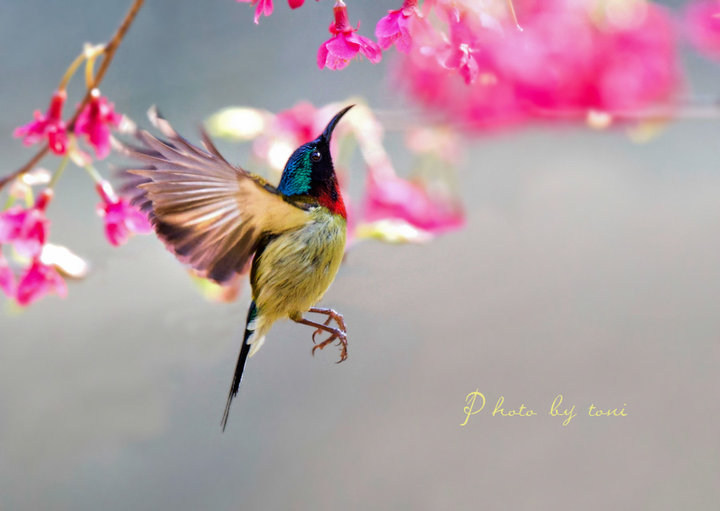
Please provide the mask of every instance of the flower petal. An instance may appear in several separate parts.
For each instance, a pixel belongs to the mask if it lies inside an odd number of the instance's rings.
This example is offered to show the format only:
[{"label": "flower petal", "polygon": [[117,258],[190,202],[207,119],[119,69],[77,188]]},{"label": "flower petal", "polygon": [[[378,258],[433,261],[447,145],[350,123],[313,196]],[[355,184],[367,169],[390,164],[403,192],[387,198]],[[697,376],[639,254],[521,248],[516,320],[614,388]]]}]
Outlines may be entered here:
[{"label": "flower petal", "polygon": [[13,248],[23,257],[33,258],[39,255],[42,247],[46,241],[49,222],[45,216],[44,212],[37,208],[24,209],[14,207],[10,209],[0,213],[0,244],[12,244]]},{"label": "flower petal", "polygon": [[396,176],[386,176],[381,179],[375,176],[371,171],[368,175],[368,181],[365,202],[365,220],[372,221],[386,219],[397,219],[402,220],[415,227],[431,233],[439,233],[458,228],[464,224],[464,214],[456,203],[430,196],[425,188],[420,185]]},{"label": "flower petal", "polygon": [[393,11],[388,11],[387,15],[380,19],[376,25],[375,32],[379,44],[381,48],[386,49],[391,46],[394,40],[398,36],[399,30],[398,19],[401,15],[401,10],[395,10]]},{"label": "flower petal", "polygon": [[317,58],[317,64],[319,69],[323,69],[327,63],[328,51],[327,46],[328,40],[327,42],[322,43],[318,49]]},{"label": "flower petal", "polygon": [[75,133],[79,135],[85,135],[87,141],[95,150],[98,159],[103,159],[110,153],[110,140],[111,128],[117,128],[121,124],[122,116],[114,111],[114,105],[98,93],[94,95],[90,102],[88,103],[79,115],[75,127]]},{"label": "flower petal", "polygon": [[382,59],[382,51],[378,44],[368,38],[353,33],[349,38],[352,41],[357,41],[361,53],[366,56],[370,62],[377,63]]},{"label": "flower petal", "polygon": [[360,49],[359,44],[356,38],[352,37],[354,34],[339,34],[327,42],[327,49],[331,56],[337,60],[348,61],[355,57]]},{"label": "flower petal", "polygon": [[44,264],[36,258],[21,278],[16,291],[16,302],[22,306],[28,306],[45,295],[51,293],[55,293],[61,297],[67,296],[67,287],[63,279],[53,267]]},{"label": "flower petal", "polygon": [[102,200],[97,207],[98,214],[103,218],[105,223],[104,228],[106,237],[113,246],[119,246],[124,244],[132,234],[148,234],[152,231],[152,227],[146,216],[134,206],[131,205],[127,199],[123,197],[117,199],[108,182],[99,183],[96,188]]},{"label": "flower petal", "polygon": [[46,114],[44,114],[39,111],[34,111],[34,120],[27,124],[19,127],[14,130],[13,135],[19,138],[23,138],[23,145],[32,145],[47,137],[50,149],[56,154],[61,155],[65,153],[66,147],[66,127],[65,122],[61,119],[62,110],[66,97],[65,91],[56,91],[53,95],[50,105]]}]

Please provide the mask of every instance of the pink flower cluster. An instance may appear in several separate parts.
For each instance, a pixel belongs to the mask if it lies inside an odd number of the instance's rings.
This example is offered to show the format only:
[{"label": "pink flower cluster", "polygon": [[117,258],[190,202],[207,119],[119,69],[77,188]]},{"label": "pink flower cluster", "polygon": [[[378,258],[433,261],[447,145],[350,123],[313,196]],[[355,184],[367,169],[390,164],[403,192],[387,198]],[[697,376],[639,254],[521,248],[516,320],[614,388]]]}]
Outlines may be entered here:
[{"label": "pink flower cluster", "polygon": [[[45,188],[31,207],[13,206],[0,213],[0,289],[9,297],[14,299],[20,306],[28,306],[45,295],[54,293],[62,297],[67,296],[67,285],[58,271],[63,266],[63,260],[59,260],[57,254],[61,253],[67,265],[67,249],[55,246],[53,252],[47,242],[50,223],[46,215],[46,209],[53,196],[52,188]],[[104,220],[106,237],[112,245],[117,246],[124,244],[132,233],[147,234],[152,230],[146,217],[124,198],[117,198],[109,183],[102,181],[96,187],[102,201],[98,206],[98,213]],[[11,266],[3,252],[4,247],[13,262]],[[78,256],[71,255],[74,259],[79,260]]]},{"label": "pink flower cluster", "polygon": [[[344,0],[335,0],[334,18],[328,29],[333,37],[321,44],[317,54],[318,68],[343,69],[357,56],[364,56],[373,63],[380,62],[383,51],[394,45],[404,55],[397,69],[398,79],[415,100],[429,109],[443,113],[448,120],[473,130],[493,129],[536,119],[586,119],[589,112],[605,112],[612,118],[621,118],[660,103],[671,103],[682,81],[676,51],[677,37],[667,10],[647,0],[628,0],[624,2],[600,2],[593,0],[514,0],[522,28],[517,25],[514,6],[499,0],[425,0],[420,8],[417,0],[407,0],[378,21],[375,30],[376,42],[357,33],[359,27],[352,27]],[[690,7],[687,15],[688,37],[703,53],[720,58],[720,0],[704,0]],[[271,0],[251,0],[256,6],[256,21],[261,13],[268,15],[273,11]],[[291,2],[291,7],[298,7],[303,2]]]},{"label": "pink flower cluster", "polygon": [[[66,284],[55,268],[41,261],[42,249],[46,245],[49,224],[45,212],[53,192],[47,188],[38,198],[33,206],[29,208],[13,207],[0,213],[0,289],[9,297],[14,298],[19,305],[27,306],[48,293],[55,293],[63,297],[67,294]],[[17,276],[3,255],[2,246],[9,246],[14,250],[19,260],[28,261],[20,270]]]},{"label": "pink flower cluster", "polygon": [[650,2],[636,1],[602,3],[570,0],[516,1],[523,30],[518,30],[510,19],[489,21],[468,2],[437,0],[434,6],[436,15],[447,24],[449,36],[427,24],[415,24],[412,49],[399,66],[398,77],[416,100],[426,107],[444,113],[449,120],[477,130],[496,128],[532,119],[553,116],[584,119],[589,110],[602,111],[610,114],[641,110],[659,102],[670,102],[681,81],[676,51],[676,38],[671,20],[666,10]]},{"label": "pink flower cluster", "polygon": [[[90,163],[90,157],[79,150],[71,140],[73,136],[84,136],[87,142],[94,149],[97,159],[105,158],[110,152],[111,130],[120,126],[123,117],[115,111],[113,105],[95,89],[91,91],[89,100],[78,113],[74,125],[74,134],[68,134],[68,124],[62,119],[62,112],[67,96],[64,88],[54,92],[47,113],[35,112],[33,121],[16,129],[14,135],[22,138],[25,145],[46,141],[50,150],[57,155],[65,156],[54,179],[50,181],[49,176],[43,184],[50,182],[31,207],[12,206],[0,212],[0,290],[22,306],[27,306],[48,293],[54,293],[64,297],[67,293],[67,287],[58,269],[65,275],[77,277],[85,272],[86,263],[65,248],[47,243],[49,221],[46,216],[46,208],[53,195],[52,186],[69,159],[86,168],[96,182],[96,189],[102,199],[96,210],[103,219],[106,238],[114,247],[124,244],[133,233],[146,234],[152,230],[146,216],[130,204],[126,198],[117,197],[109,183],[103,180]],[[40,184],[20,174],[14,181],[15,192],[11,192],[11,203],[19,198],[32,201],[32,184]]]},{"label": "pink flower cluster", "polygon": [[404,0],[402,7],[398,9],[388,11],[388,14],[379,20],[374,30],[378,43],[357,34],[358,28],[353,28],[349,21],[346,6],[342,0],[337,0],[334,9],[334,20],[329,27],[329,31],[334,36],[320,46],[317,56],[317,64],[320,69],[325,67],[336,70],[346,67],[351,60],[359,55],[365,56],[370,62],[375,63],[380,62],[383,51],[394,45],[402,52],[408,53],[412,46],[412,36],[419,26],[428,26],[417,4],[418,0]]},{"label": "pink flower cluster", "polygon": [[[378,23],[376,29],[377,42],[356,33],[360,27],[353,27],[349,20],[346,6],[343,0],[336,0],[333,10],[334,18],[328,29],[333,36],[319,47],[317,55],[317,64],[320,69],[325,68],[336,70],[346,67],[353,58],[361,55],[366,57],[372,63],[380,62],[383,50],[396,43],[398,50],[408,52],[411,46],[411,26],[416,18],[420,18],[421,14],[417,6],[418,0],[404,0],[403,6],[399,9],[388,11],[388,15],[382,18]],[[236,0],[239,2],[250,3],[256,6],[254,20],[257,25],[261,15],[270,16],[273,11],[273,0]],[[290,7],[294,9],[303,5],[304,0],[288,0]]]},{"label": "pink flower cluster", "polygon": [[[80,136],[86,136],[87,142],[94,148],[97,158],[102,159],[109,155],[111,129],[119,127],[122,116],[114,111],[114,106],[95,89],[90,100],[80,113],[75,124],[75,133]],[[35,120],[14,130],[14,136],[22,138],[25,145],[31,145],[47,139],[50,148],[56,155],[64,155],[68,148],[68,140],[67,125],[62,119],[62,111],[67,95],[65,89],[54,92],[47,114],[42,114],[39,110],[34,113]]]}]

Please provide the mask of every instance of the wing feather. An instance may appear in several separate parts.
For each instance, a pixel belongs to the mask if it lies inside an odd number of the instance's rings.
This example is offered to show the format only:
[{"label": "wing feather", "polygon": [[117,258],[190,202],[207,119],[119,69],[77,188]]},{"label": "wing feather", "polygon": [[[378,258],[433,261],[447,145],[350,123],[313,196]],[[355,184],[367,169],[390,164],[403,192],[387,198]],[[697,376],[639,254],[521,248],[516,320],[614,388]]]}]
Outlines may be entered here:
[{"label": "wing feather", "polygon": [[259,177],[231,164],[223,157],[205,132],[201,130],[202,142],[205,150],[195,146],[179,135],[165,119],[152,108],[149,115],[151,121],[167,140],[162,140],[142,130],[136,134],[140,147],[118,142],[117,148],[127,156],[140,162],[142,166],[125,169],[132,175],[134,190],[132,202],[147,213],[158,235],[183,263],[188,264],[202,275],[221,283],[229,280],[243,269],[255,252],[262,237],[300,227],[310,221],[309,206],[289,202],[272,186]]}]

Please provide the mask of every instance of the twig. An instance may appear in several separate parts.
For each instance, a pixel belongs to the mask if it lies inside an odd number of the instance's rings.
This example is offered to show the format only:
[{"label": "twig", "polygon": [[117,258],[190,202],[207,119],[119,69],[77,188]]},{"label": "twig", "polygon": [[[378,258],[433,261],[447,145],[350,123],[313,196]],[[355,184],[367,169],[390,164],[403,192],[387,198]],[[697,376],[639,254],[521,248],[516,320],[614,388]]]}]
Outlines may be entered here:
[{"label": "twig", "polygon": [[[588,121],[588,115],[592,112],[607,116],[608,120],[612,122],[663,122],[671,120],[716,121],[720,118],[720,98],[713,98],[709,101],[692,97],[682,99],[675,104],[661,105],[640,110],[604,110],[593,111],[589,109],[569,109],[527,108],[531,116],[524,120],[534,122]],[[374,113],[382,124],[384,129],[390,131],[405,131],[420,124],[427,125],[445,125],[460,129],[476,127],[480,124],[468,119],[459,121],[451,119],[438,113],[434,114],[423,113],[419,110],[397,109],[372,109]]]},{"label": "twig", "polygon": [[[93,81],[92,86],[88,88],[84,97],[76,109],[68,125],[68,131],[72,131],[79,116],[84,108],[92,98],[92,90],[100,85],[117,50],[138,12],[144,3],[144,0],[134,0],[133,3],[110,41],[104,49],[104,57],[101,65]],[[10,182],[31,170],[49,151],[49,147],[46,143],[27,163],[17,170],[6,176],[0,179],[0,190]]]}]

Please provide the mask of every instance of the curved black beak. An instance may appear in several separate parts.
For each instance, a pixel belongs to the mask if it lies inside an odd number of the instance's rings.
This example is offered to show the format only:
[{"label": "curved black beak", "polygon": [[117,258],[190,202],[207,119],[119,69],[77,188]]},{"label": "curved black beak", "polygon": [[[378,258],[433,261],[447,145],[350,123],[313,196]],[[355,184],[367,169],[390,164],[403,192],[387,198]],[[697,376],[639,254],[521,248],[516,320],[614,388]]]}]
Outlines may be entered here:
[{"label": "curved black beak", "polygon": [[321,136],[329,144],[333,131],[340,120],[349,110],[356,105],[349,105],[337,113],[329,122],[326,127]]}]

